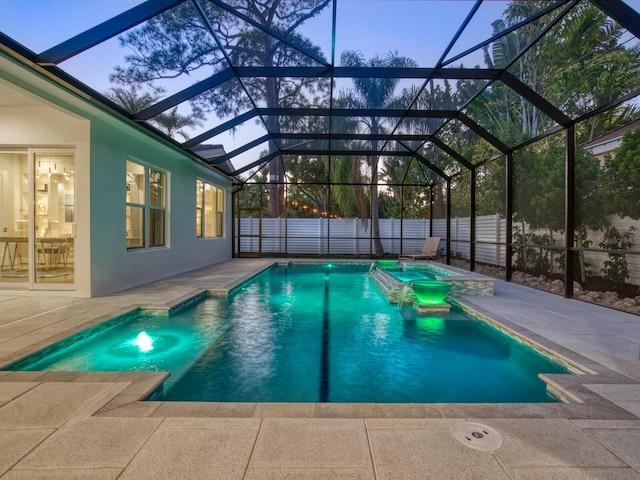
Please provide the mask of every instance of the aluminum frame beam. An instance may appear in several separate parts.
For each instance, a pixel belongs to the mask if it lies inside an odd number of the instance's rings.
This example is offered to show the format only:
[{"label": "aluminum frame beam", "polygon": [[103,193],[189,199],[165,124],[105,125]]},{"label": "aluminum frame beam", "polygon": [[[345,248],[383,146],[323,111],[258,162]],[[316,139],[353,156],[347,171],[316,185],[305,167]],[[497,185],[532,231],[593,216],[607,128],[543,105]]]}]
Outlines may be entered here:
[{"label": "aluminum frame beam", "polygon": [[640,14],[621,0],[589,0],[597,7],[625,28],[635,36],[640,38]]},{"label": "aluminum frame beam", "polygon": [[187,0],[149,0],[132,8],[57,45],[40,53],[37,60],[40,65],[56,65],[98,44],[116,36],[129,29],[186,1]]}]

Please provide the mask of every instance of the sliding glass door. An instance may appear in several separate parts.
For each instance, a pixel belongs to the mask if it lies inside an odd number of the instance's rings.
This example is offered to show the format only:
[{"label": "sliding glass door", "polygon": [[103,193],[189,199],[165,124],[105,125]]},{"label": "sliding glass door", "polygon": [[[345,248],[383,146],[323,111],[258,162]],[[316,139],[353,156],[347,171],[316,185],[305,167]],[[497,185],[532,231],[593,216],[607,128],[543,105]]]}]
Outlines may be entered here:
[{"label": "sliding glass door", "polygon": [[50,151],[35,151],[34,156],[34,191],[33,204],[35,236],[33,246],[36,283],[74,283],[74,262],[73,253],[74,241],[75,165],[73,153]]},{"label": "sliding glass door", "polygon": [[29,229],[28,182],[29,177],[28,162],[28,153],[27,149],[17,150],[0,150],[0,247],[1,251],[0,280],[0,287],[15,284],[19,284],[24,287],[30,282],[30,270],[28,240]]},{"label": "sliding glass door", "polygon": [[74,255],[75,161],[73,151],[65,149],[4,149],[0,148],[0,252],[2,259],[0,270],[0,287],[14,285],[29,288],[72,288],[74,283]]}]

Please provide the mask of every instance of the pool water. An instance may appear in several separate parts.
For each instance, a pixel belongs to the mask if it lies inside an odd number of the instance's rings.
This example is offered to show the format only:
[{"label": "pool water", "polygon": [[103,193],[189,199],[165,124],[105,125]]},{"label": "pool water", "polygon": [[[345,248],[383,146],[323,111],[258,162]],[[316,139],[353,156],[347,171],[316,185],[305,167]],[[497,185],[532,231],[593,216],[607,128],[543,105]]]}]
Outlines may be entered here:
[{"label": "pool water", "polygon": [[394,268],[384,268],[384,270],[402,282],[410,282],[416,280],[434,280],[437,278],[429,270],[421,268],[412,268],[404,269],[401,267],[396,267]]},{"label": "pool water", "polygon": [[31,370],[98,370],[115,371],[143,370],[172,372],[161,399],[176,401],[271,402],[543,402],[552,401],[538,373],[567,373],[563,367],[484,322],[470,317],[454,309],[448,315],[418,316],[414,310],[390,305],[367,275],[369,265],[349,264],[336,266],[322,265],[288,264],[275,266],[234,292],[228,299],[208,298],[196,305],[168,317],[138,315],[116,319],[83,334],[82,338],[72,338],[13,365],[10,369]]}]

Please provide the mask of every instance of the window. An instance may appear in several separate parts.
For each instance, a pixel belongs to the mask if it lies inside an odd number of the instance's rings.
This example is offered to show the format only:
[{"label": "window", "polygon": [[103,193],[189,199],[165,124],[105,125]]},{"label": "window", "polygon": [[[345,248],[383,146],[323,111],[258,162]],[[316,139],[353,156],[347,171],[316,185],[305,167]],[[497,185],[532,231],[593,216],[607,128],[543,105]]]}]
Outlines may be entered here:
[{"label": "window", "polygon": [[126,184],[126,232],[128,248],[144,248],[165,246],[167,191],[166,173],[131,161],[127,161]]},{"label": "window", "polygon": [[223,189],[201,180],[196,180],[196,236],[205,238],[222,237],[224,232],[224,203],[225,193]]}]

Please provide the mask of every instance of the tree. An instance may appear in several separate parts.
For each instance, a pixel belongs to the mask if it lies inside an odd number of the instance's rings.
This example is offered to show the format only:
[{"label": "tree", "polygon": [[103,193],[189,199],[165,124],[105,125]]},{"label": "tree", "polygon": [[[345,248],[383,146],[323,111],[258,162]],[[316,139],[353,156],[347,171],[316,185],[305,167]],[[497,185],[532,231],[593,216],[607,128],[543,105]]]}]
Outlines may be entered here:
[{"label": "tree", "polygon": [[[110,80],[121,85],[152,85],[155,81],[193,75],[200,69],[205,69],[207,77],[235,65],[272,67],[277,66],[317,66],[322,55],[318,48],[296,33],[296,29],[307,20],[317,15],[329,4],[331,0],[280,0],[274,1],[248,0],[232,4],[237,11],[288,39],[289,44],[262,31],[234,14],[224,10],[209,1],[201,3],[206,12],[208,25],[202,20],[192,4],[187,2],[151,19],[143,26],[121,36],[119,43],[133,52],[125,58],[126,66],[117,66]],[[327,79],[266,77],[254,77],[241,80],[231,80],[192,99],[192,109],[203,114],[213,112],[221,118],[233,116],[262,102],[268,107],[310,106],[320,98],[319,92],[328,89]],[[270,184],[270,215],[276,217],[284,212],[284,194],[282,162],[277,156],[270,163],[270,177],[276,178],[281,182]],[[268,132],[278,133],[287,119],[281,120],[275,116],[268,116],[263,119]],[[269,141],[268,153],[277,153],[278,147],[274,141]]]},{"label": "tree", "polygon": [[[455,110],[460,104],[461,98],[448,81],[444,80],[441,84],[434,84],[433,79],[426,88],[420,93],[414,88],[403,90],[403,102],[413,102],[413,106],[418,109],[431,110]],[[459,125],[452,122],[442,126],[447,121],[443,118],[411,118],[404,121],[412,134],[431,135],[440,130],[438,137],[446,144],[452,145],[456,143],[455,138],[459,133]],[[430,163],[449,176],[459,172],[460,165],[452,158],[438,147],[430,143],[425,143],[418,149],[418,153]],[[441,176],[431,169],[425,172],[427,183],[433,184],[433,211],[429,212],[431,218],[446,218],[446,199],[445,182]]]},{"label": "tree", "polygon": [[[361,109],[378,109],[391,108],[396,105],[400,97],[394,93],[399,80],[395,78],[354,78],[354,89],[340,92],[340,103],[348,108]],[[367,60],[360,51],[344,51],[341,56],[341,65],[349,67],[365,67],[390,68],[415,67],[416,63],[412,60],[398,55],[398,52],[391,52],[384,57],[377,55]],[[379,222],[378,187],[379,157],[375,155],[369,155],[366,160],[371,178],[370,201],[372,234],[374,241],[374,255],[381,256],[384,252],[380,237]],[[385,118],[369,115],[362,118],[359,128],[373,135],[384,133],[387,129]],[[373,152],[378,150],[379,142],[373,139],[370,143],[370,148]]]},{"label": "tree", "polygon": [[[133,84],[127,88],[121,87],[112,87],[104,95],[131,113],[137,112],[153,104],[159,100],[165,92],[163,88],[151,88],[150,91],[144,92],[140,86]],[[192,112],[190,116],[178,114],[178,108],[174,107],[168,111],[157,115],[149,120],[149,123],[157,128],[168,136],[174,137],[179,135],[186,141],[189,137],[184,129],[200,125],[203,118],[202,114],[196,111]]]},{"label": "tree", "polygon": [[[525,54],[521,55],[535,37],[544,23],[550,21],[548,16],[536,22],[527,24],[491,43],[491,52],[488,46],[484,47],[485,63],[488,68],[507,68],[519,56],[515,64],[509,68],[520,80],[531,87],[536,88],[547,67],[546,45],[551,41],[548,34],[537,41]],[[494,125],[501,127],[503,134],[508,133],[509,137],[501,137],[511,141],[534,137],[544,130],[546,117],[544,117],[535,105],[528,104],[525,99],[501,83],[493,85],[484,101],[491,103],[493,108],[485,109],[485,115]],[[541,9],[548,2],[540,1],[531,1],[527,2],[511,2],[504,13],[504,18],[492,22],[493,33],[497,34],[526,19]]]},{"label": "tree", "polygon": [[628,216],[636,220],[640,219],[640,127],[633,131],[629,131],[624,134],[621,145],[614,155],[607,155],[604,168],[607,196],[607,201],[611,206],[613,211],[621,216]]},{"label": "tree", "polygon": [[288,186],[287,201],[289,205],[287,216],[292,217],[309,216],[320,217],[324,211],[325,215],[330,211],[328,176],[328,160],[326,156],[300,155],[284,157]]},{"label": "tree", "polygon": [[[506,35],[484,48],[486,66],[490,68],[509,68],[510,72],[572,118],[579,116],[636,89],[640,62],[640,47],[626,48],[620,41],[624,30],[603,12],[588,2],[580,2],[560,22],[534,43],[530,45],[542,29],[557,15],[557,10]],[[553,127],[553,123],[536,107],[501,83],[494,83],[471,107],[471,116],[505,142],[513,143],[533,137]],[[494,34],[502,32],[547,6],[548,2],[534,0],[526,2],[511,2],[501,18],[492,23]],[[586,142],[611,127],[601,123],[605,116],[594,116],[582,124],[589,127],[582,140]],[[610,112],[622,112],[625,107],[617,107]],[[512,61],[527,48],[513,65]],[[611,118],[620,117],[614,113]]]},{"label": "tree", "polygon": [[332,184],[332,197],[342,216],[351,217],[359,217],[363,228],[367,227],[367,220],[369,217],[369,202],[365,189],[365,185],[370,181],[363,173],[361,169],[362,162],[360,158],[346,155],[332,156],[331,180]]},{"label": "tree", "polygon": [[407,156],[394,156],[388,158],[383,168],[380,176],[387,184],[390,192],[387,196],[386,203],[386,216],[393,218],[429,218],[430,214],[429,208],[430,204],[430,191],[428,175],[429,170],[417,160]]},{"label": "tree", "polygon": [[612,212],[612,204],[606,200],[606,190],[604,186],[604,173],[597,158],[584,149],[578,149],[576,153],[575,178],[575,208],[576,212],[575,221],[576,226],[575,243],[579,250],[578,257],[577,274],[582,282],[586,281],[587,273],[587,268],[582,247],[588,247],[592,244],[587,239],[588,230],[599,230],[609,225],[608,217]]},{"label": "tree", "polygon": [[[518,151],[514,159],[514,177],[513,181],[514,195],[513,213],[514,229],[518,229],[520,238],[516,238],[516,243],[547,245],[553,243],[553,231],[564,231],[564,203],[565,155],[563,135],[556,135]],[[551,262],[545,249],[540,247],[538,255],[532,255],[536,252],[521,246],[518,253],[518,268],[532,268],[538,273],[548,273]],[[547,230],[547,234],[537,235],[535,230]]]},{"label": "tree", "polygon": [[[573,118],[624,95],[636,89],[640,70],[640,47],[636,45],[628,49],[621,41],[624,29],[596,7],[588,2],[578,4],[562,22],[554,35],[555,41],[547,45],[548,54],[547,58],[552,61],[549,70],[540,86],[541,93],[559,108]],[[582,141],[587,142],[611,129],[617,122],[626,123],[630,119],[625,117],[638,109],[627,110],[624,106],[609,109],[609,115],[597,115],[584,122],[581,129]]]}]

